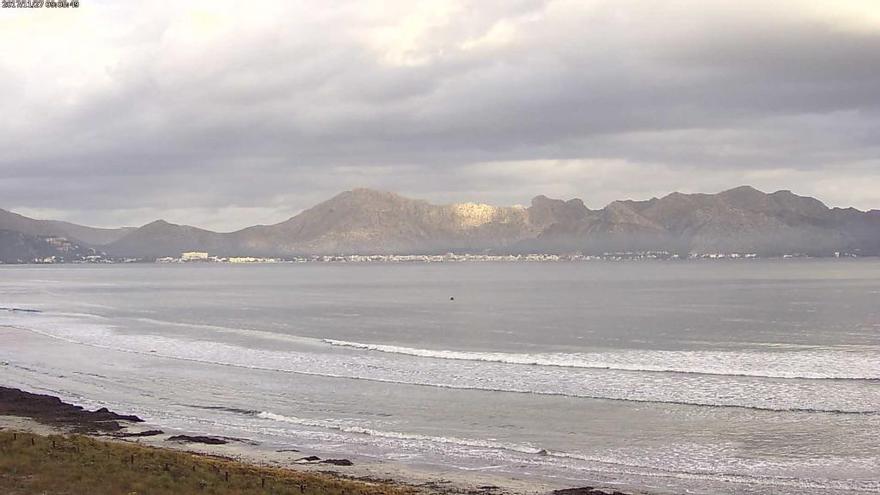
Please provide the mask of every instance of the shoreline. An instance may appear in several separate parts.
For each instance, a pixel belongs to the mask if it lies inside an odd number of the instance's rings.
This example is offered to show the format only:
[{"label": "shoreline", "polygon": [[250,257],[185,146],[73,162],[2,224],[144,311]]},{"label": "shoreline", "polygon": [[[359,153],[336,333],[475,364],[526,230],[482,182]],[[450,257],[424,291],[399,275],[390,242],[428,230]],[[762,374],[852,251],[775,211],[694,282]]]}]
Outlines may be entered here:
[{"label": "shoreline", "polygon": [[111,444],[125,444],[167,452],[185,453],[210,459],[223,459],[234,464],[235,469],[282,471],[290,474],[315,476],[326,484],[343,483],[364,484],[402,493],[489,495],[540,494],[565,495],[634,495],[611,488],[556,486],[527,479],[515,479],[483,473],[463,473],[450,470],[426,469],[355,457],[322,458],[311,452],[302,452],[295,447],[273,450],[260,447],[259,443],[243,438],[204,435],[199,432],[164,431],[161,425],[148,424],[137,416],[120,414],[102,408],[92,411],[63,401],[57,397],[0,386],[0,432],[20,432],[46,437],[61,435],[67,437],[82,435],[90,439]]}]

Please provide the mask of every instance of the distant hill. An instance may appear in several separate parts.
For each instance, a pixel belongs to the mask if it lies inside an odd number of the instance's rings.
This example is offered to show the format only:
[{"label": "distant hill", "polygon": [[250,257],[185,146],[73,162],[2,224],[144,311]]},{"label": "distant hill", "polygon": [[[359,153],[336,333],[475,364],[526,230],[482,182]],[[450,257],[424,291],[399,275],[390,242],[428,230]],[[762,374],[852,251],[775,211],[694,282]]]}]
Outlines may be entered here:
[{"label": "distant hill", "polygon": [[162,220],[157,220],[134,230],[120,239],[102,246],[103,250],[112,255],[127,257],[136,257],[153,258],[167,256],[178,256],[181,252],[192,251],[204,251],[227,254],[236,251],[234,242],[225,235],[189,226],[173,224]]},{"label": "distant hill", "polygon": [[61,221],[32,219],[0,208],[0,230],[5,230],[19,232],[26,234],[40,236],[61,236],[76,240],[87,245],[98,246],[113,242],[132,232],[134,228],[126,227],[113,229],[109,229],[88,227]]},{"label": "distant hill", "polygon": [[814,198],[798,196],[788,191],[767,194],[746,185],[716,194],[686,194],[676,193],[646,201],[615,201],[602,210],[589,213],[578,221],[563,225],[559,224],[541,234],[538,239],[547,247],[555,245],[570,249],[580,247],[589,251],[639,249],[667,250],[682,253],[755,253],[769,256],[797,253],[821,256],[840,252],[880,254],[880,216],[875,212],[863,212],[853,209],[830,209]]},{"label": "distant hill", "polygon": [[48,258],[54,258],[58,261],[74,261],[81,260],[88,256],[96,254],[94,249],[85,247],[64,238],[38,236],[7,230],[0,230],[0,263],[9,264],[40,262]]},{"label": "distant hill", "polygon": [[529,230],[528,215],[524,209],[513,207],[499,207],[477,204],[433,205],[424,201],[406,198],[396,194],[365,189],[358,189],[342,193],[284,222],[275,225],[253,227],[231,234],[238,243],[238,248],[261,254],[377,253],[411,253],[444,252],[451,250],[469,250],[500,249],[518,240]]},{"label": "distant hill", "polygon": [[573,253],[596,254],[621,251],[667,251],[677,253],[752,253],[769,256],[797,253],[820,256],[843,252],[865,255],[880,255],[880,212],[828,207],[818,200],[781,190],[770,194],[745,186],[714,194],[674,194],[643,201],[616,201],[599,210],[589,210],[581,199],[562,200],[536,196],[528,207],[468,203],[437,205],[391,193],[365,189],[348,190],[279,224],[255,226],[229,233],[218,233],[159,220],[135,229],[93,229],[66,223],[33,220],[0,210],[0,228],[32,235],[60,234],[116,256],[148,258],[179,255],[182,251],[199,250],[221,255],[282,256],[317,254],[419,254],[453,252],[529,253]]}]

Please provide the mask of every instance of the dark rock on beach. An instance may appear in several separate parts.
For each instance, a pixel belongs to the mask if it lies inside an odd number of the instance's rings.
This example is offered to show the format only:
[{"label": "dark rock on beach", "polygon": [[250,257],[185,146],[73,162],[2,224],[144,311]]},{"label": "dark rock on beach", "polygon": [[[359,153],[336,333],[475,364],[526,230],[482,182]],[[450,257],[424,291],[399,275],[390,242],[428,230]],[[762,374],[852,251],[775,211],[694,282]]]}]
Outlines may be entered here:
[{"label": "dark rock on beach", "polygon": [[121,415],[104,408],[93,411],[89,411],[80,406],[67,403],[54,396],[32,393],[13,388],[0,387],[0,414],[27,417],[48,425],[72,428],[75,432],[89,433],[106,432],[116,432],[124,428],[118,421],[137,422],[142,422],[142,418],[132,415]]},{"label": "dark rock on beach", "polygon": [[185,442],[192,443],[198,443],[210,445],[220,445],[229,443],[227,439],[222,438],[206,436],[175,435],[168,438],[167,441]]},{"label": "dark rock on beach", "polygon": [[581,487],[577,488],[573,488],[556,490],[552,492],[552,495],[628,495],[626,493],[614,490],[608,491],[591,487]]},{"label": "dark rock on beach", "polygon": [[297,459],[297,460],[293,462],[302,463],[314,463],[327,464],[339,466],[349,466],[353,465],[353,462],[347,459],[326,459],[322,460],[321,458],[317,456],[312,455]]},{"label": "dark rock on beach", "polygon": [[296,460],[295,462],[316,462],[321,460],[320,457],[316,456],[307,456]]},{"label": "dark rock on beach", "polygon": [[144,431],[131,433],[125,432],[115,434],[114,436],[122,438],[145,437],[156,436],[165,433],[161,430],[148,430]]},{"label": "dark rock on beach", "polygon": [[142,419],[134,415],[121,415],[110,411],[105,407],[103,407],[93,412],[93,414],[97,416],[99,415],[110,419],[117,420],[121,420],[133,422],[143,422]]}]

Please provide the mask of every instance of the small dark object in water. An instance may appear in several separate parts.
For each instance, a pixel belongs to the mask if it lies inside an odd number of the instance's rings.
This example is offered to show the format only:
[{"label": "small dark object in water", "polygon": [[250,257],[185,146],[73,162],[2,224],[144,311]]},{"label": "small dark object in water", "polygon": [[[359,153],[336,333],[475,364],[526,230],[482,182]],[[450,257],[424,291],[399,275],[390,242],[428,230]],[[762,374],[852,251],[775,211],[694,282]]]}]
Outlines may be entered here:
[{"label": "small dark object in water", "polygon": [[454,301],[455,300],[454,297],[450,297],[450,301]]},{"label": "small dark object in water", "polygon": [[229,442],[222,438],[202,436],[176,435],[168,438],[167,441],[175,441],[195,443],[199,443],[211,445],[219,445],[226,444]]},{"label": "small dark object in water", "polygon": [[308,457],[303,457],[299,459],[297,459],[297,462],[303,461],[307,462],[311,462],[320,461],[320,458],[316,456],[306,456]]},{"label": "small dark object in water", "polygon": [[349,466],[353,465],[352,461],[351,461],[347,459],[327,459],[319,462],[323,463],[335,465],[340,466]]}]

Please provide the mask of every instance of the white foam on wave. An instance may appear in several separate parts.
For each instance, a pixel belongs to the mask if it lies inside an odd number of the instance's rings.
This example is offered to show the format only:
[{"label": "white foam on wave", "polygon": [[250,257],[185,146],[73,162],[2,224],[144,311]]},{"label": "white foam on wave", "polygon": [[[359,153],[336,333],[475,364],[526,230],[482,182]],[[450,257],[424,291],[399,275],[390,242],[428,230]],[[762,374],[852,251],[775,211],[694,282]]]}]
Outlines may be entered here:
[{"label": "white foam on wave", "polygon": [[417,434],[378,430],[366,427],[354,425],[346,425],[336,421],[297,418],[264,411],[255,416],[264,419],[294,424],[302,426],[328,429],[351,433],[396,440],[417,441],[468,447],[505,450],[528,454],[536,454],[547,453],[541,449],[531,446],[496,442],[485,440],[440,436],[430,436]]},{"label": "white foam on wave", "polygon": [[200,323],[178,322],[152,318],[137,317],[132,320],[154,326],[177,328],[189,328],[197,330],[202,330],[253,337],[304,344],[320,344],[323,340],[310,337],[305,337],[248,328],[224,326],[220,325]]},{"label": "white foam on wave", "polygon": [[[768,487],[790,487],[814,490],[854,490],[870,493],[880,493],[880,482],[872,480],[863,481],[748,474],[757,472],[751,462],[740,466],[738,462],[727,463],[721,471],[718,456],[705,456],[710,462],[674,462],[661,465],[645,463],[645,459],[664,459],[664,455],[646,456],[642,453],[637,458],[611,454],[599,456],[575,452],[566,452],[543,449],[533,445],[449,436],[426,435],[376,429],[335,420],[307,419],[263,411],[254,415],[261,419],[304,427],[322,429],[383,439],[411,447],[415,445],[430,451],[426,444],[442,445],[446,454],[465,457],[478,456],[487,461],[501,461],[505,464],[468,469],[491,469],[517,466],[518,471],[525,465],[537,466],[549,463],[574,471],[582,470],[631,476],[709,481]],[[700,446],[673,444],[682,452],[691,453]],[[666,454],[675,447],[671,445],[663,448]],[[673,462],[690,456],[674,456]],[[783,460],[778,466],[788,466]]]},{"label": "white foam on wave", "polygon": [[461,361],[440,359],[428,366],[420,359],[395,357],[377,353],[316,352],[314,347],[286,350],[245,347],[231,343],[171,336],[118,333],[110,325],[44,313],[17,313],[7,319],[12,326],[71,343],[155,357],[218,365],[323,377],[365,380],[376,382],[466,390],[564,396],[568,397],[701,406],[747,408],[763,410],[871,414],[880,413],[880,389],[858,381],[793,381],[778,379],[689,374],[636,373],[628,371],[546,366],[520,366],[513,370],[510,364],[487,361],[478,366],[464,365]]},{"label": "white foam on wave", "polygon": [[394,345],[374,344],[328,339],[322,339],[325,343],[335,346],[387,353],[438,359],[500,363],[507,364],[630,371],[699,374],[773,378],[854,380],[880,380],[880,360],[876,359],[877,352],[826,349],[777,352],[771,351],[672,351],[650,350],[610,350],[592,353],[517,353],[422,349]]},{"label": "white foam on wave", "polygon": [[[275,371],[457,389],[496,390],[537,394],[566,395],[624,400],[650,399],[659,402],[693,401],[700,405],[728,405],[775,408],[814,406],[839,408],[846,413],[867,407],[877,411],[880,401],[874,387],[857,389],[858,382],[799,382],[790,386],[785,380],[768,380],[778,385],[767,389],[766,380],[707,376],[667,376],[588,369],[560,369],[555,367],[523,366],[513,371],[509,364],[488,362],[466,366],[455,360],[440,360],[426,368],[423,360],[359,352],[330,354],[246,348],[225,343],[198,341],[161,336],[118,334],[110,326],[87,319],[78,319],[44,313],[21,314],[8,318],[6,322],[55,339],[118,351],[203,363]],[[878,483],[838,480],[816,480],[763,475],[773,471],[761,467],[732,465],[713,471],[691,462],[693,455],[686,449],[682,458],[689,461],[665,463],[665,452],[650,456],[613,453],[599,457],[579,452],[544,451],[536,446],[460,436],[431,436],[386,429],[381,426],[349,420],[311,419],[291,417],[264,411],[253,414],[260,419],[315,429],[315,435],[363,436],[364,445],[380,442],[392,449],[415,452],[452,452],[457,456],[501,461],[519,472],[523,464],[540,469],[547,465],[568,473],[603,472],[616,475],[719,481],[766,486],[783,486],[813,490],[853,490],[876,493]],[[644,465],[650,459],[662,459],[656,464]],[[781,397],[779,401],[766,401],[766,397]]]}]

